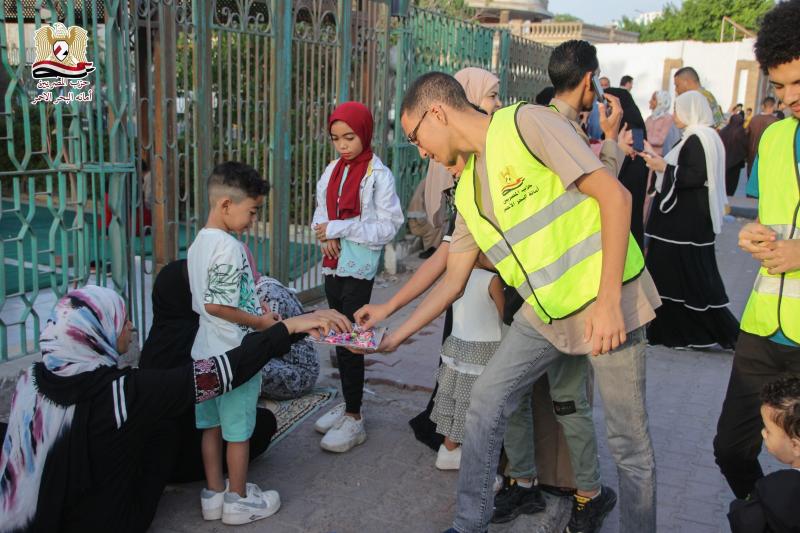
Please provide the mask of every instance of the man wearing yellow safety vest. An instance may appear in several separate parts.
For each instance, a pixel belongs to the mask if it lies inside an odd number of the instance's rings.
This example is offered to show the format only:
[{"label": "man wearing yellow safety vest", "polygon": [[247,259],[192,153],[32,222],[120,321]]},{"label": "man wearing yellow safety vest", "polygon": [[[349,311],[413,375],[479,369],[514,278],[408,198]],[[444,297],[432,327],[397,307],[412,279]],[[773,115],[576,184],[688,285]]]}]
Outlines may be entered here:
[{"label": "man wearing yellow safety vest", "polygon": [[[635,344],[622,356],[591,358],[595,378],[603,394],[604,405],[610,406],[605,418],[614,456],[620,458],[620,502],[620,533],[634,533],[656,530],[656,493],[655,460],[642,396],[630,393],[645,388],[644,344]],[[589,358],[573,356],[585,354],[581,317],[577,316],[553,322],[549,327],[553,334],[545,335],[561,353],[574,355],[560,358],[548,368],[547,373],[555,415],[564,432],[579,495],[597,488],[598,479],[594,469],[599,467],[593,429],[592,409],[586,396],[586,386]],[[533,421],[529,396],[523,396],[520,406],[509,417],[504,443],[511,483],[496,495],[493,523],[503,523],[529,511],[530,490],[525,487],[536,477]],[[571,40],[559,45],[551,54],[548,71],[555,93],[549,107],[567,118],[585,144],[589,145],[589,138],[579,126],[579,112],[591,109],[596,98],[591,85],[583,83],[585,74],[597,68],[596,49],[586,41]],[[626,287],[625,318],[627,331],[634,331],[654,319],[653,308],[660,306],[660,298],[648,272],[644,272],[630,287]],[[599,157],[611,175],[617,176],[625,160],[625,151],[632,154],[631,133],[627,128],[617,133],[619,122],[613,113],[600,121],[604,132]],[[607,92],[606,96],[615,112],[622,109],[618,99]]]},{"label": "man wearing yellow safety vest", "polygon": [[[643,257],[630,232],[631,201],[629,193],[595,156],[566,118],[553,109],[523,103],[499,110],[491,119],[471,109],[460,85],[449,75],[434,72],[421,76],[408,88],[401,110],[401,124],[410,142],[417,145],[421,155],[449,166],[462,154],[470,155],[455,194],[459,214],[444,279],[430,293],[406,322],[386,336],[378,351],[391,351],[437,316],[461,294],[480,251],[490,259],[507,284],[515,287],[525,302],[498,349],[474,385],[466,425],[453,530],[463,533],[485,532],[492,514],[492,486],[506,421],[524,394],[554,361],[566,356],[555,346],[557,331],[552,325],[578,322],[583,351],[615,364],[625,377],[600,384],[607,412],[631,413],[646,426],[644,407],[644,333],[640,324],[630,326],[629,316],[644,283],[653,284],[645,272]],[[568,531],[596,532],[617,499],[611,488],[601,487],[598,471],[593,490],[575,499]],[[618,424],[612,436],[631,445],[614,446],[614,453],[622,463],[645,436],[626,434],[625,424]],[[577,77],[587,85],[598,65],[595,55],[592,67]],[[624,479],[626,492],[636,491],[636,478]]]},{"label": "man wearing yellow safety vest", "polygon": [[747,497],[763,474],[758,458],[762,445],[760,406],[760,391],[765,384],[787,374],[800,374],[800,36],[800,0],[789,0],[778,5],[765,16],[755,44],[755,53],[762,69],[768,76],[776,95],[786,106],[787,117],[769,126],[762,135],[748,186],[748,193],[759,198],[758,220],[743,227],[739,235],[739,246],[761,264],[743,316],[729,383],[719,420],[714,445],[716,461],[737,498]]}]

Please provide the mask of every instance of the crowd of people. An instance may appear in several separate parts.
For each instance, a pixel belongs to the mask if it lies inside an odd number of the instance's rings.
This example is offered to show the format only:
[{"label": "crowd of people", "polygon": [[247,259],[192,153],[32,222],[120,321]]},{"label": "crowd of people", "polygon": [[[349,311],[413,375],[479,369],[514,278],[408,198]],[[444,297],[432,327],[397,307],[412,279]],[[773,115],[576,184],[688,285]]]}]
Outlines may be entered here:
[{"label": "crowd of people", "polygon": [[[732,370],[713,445],[716,460],[735,497],[728,515],[733,532],[798,531],[800,520],[793,507],[800,499],[800,202],[800,0],[782,2],[764,17],[754,53],[773,90],[756,116],[735,105],[726,115],[693,67],[683,67],[674,74],[674,104],[669,91],[654,91],[646,121],[630,94],[634,79],[625,75],[616,88],[603,76],[595,48],[586,41],[569,41],[554,48],[547,68],[552,84],[529,103],[501,106],[497,76],[478,68],[423,74],[410,85],[399,108],[402,130],[430,166],[406,214],[411,230],[422,238],[424,263],[385,304],[369,303],[383,248],[405,223],[392,172],[372,150],[373,116],[361,102],[341,102],[328,117],[328,134],[337,155],[319,178],[312,227],[321,251],[327,309],[306,314],[294,294],[276,280],[260,274],[246,245],[234,236],[249,229],[270,188],[255,168],[234,161],[219,164],[208,179],[209,216],[184,259],[163,267],[153,285],[153,322],[137,368],[117,367],[131,340],[131,324],[123,299],[112,290],[91,285],[71,291],[57,303],[40,338],[42,358],[19,378],[0,455],[0,531],[144,531],[150,526],[166,483],[204,480],[199,509],[204,519],[234,525],[265,519],[280,510],[280,495],[248,481],[248,461],[264,452],[277,428],[274,414],[257,406],[259,397],[295,398],[309,391],[319,375],[319,361],[308,337],[375,326],[432,288],[405,321],[384,335],[376,352],[391,352],[444,312],[446,319],[434,392],[426,409],[409,422],[418,440],[435,450],[434,467],[459,472],[452,532],[473,533],[546,509],[545,491],[572,499],[567,533],[599,532],[606,516],[618,505],[622,533],[656,532],[656,467],[645,399],[647,346],[734,350]],[[716,241],[745,168],[748,195],[759,198],[758,219],[741,228],[738,245],[761,265],[740,323],[732,313],[715,255]],[[364,408],[365,350],[335,348],[343,401],[315,421],[322,450],[341,454],[367,442]],[[614,489],[601,477],[592,404],[594,386],[602,396],[609,447],[620,483]],[[765,476],[757,459],[762,444],[788,468]]]}]

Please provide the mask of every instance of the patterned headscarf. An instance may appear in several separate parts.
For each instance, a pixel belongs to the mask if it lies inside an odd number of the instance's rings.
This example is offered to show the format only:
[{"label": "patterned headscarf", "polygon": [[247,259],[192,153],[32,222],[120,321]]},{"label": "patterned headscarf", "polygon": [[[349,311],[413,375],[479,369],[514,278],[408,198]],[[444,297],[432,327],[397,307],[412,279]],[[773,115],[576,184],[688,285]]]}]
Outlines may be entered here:
[{"label": "patterned headscarf", "polygon": [[[27,528],[36,514],[42,476],[48,456],[56,441],[69,433],[75,413],[75,404],[65,405],[56,403],[41,393],[34,377],[36,370],[32,366],[19,378],[13,398],[8,428],[0,456],[0,513],[3,517],[0,532]],[[71,377],[103,367],[116,367],[119,356],[116,346],[126,320],[125,304],[121,297],[113,290],[96,286],[87,286],[70,292],[57,303],[40,337],[44,369],[58,379]]]}]

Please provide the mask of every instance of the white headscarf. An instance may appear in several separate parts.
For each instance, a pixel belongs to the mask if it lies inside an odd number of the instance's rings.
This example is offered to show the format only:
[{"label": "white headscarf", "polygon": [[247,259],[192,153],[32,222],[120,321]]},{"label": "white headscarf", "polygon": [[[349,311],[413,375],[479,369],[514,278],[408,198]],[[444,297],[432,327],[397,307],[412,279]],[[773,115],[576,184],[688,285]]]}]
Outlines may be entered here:
[{"label": "white headscarf", "polygon": [[656,105],[652,113],[652,118],[658,118],[667,114],[670,112],[671,100],[671,96],[669,92],[664,90],[660,90],[655,92]]},{"label": "white headscarf", "polygon": [[[718,133],[713,129],[714,125],[713,113],[706,97],[698,91],[688,91],[677,97],[675,104],[675,116],[686,125],[682,132],[681,140],[664,158],[668,165],[674,166],[677,172],[679,154],[686,140],[693,135],[697,136],[700,141],[704,151],[706,162],[708,195],[710,212],[714,233],[719,234],[721,230],[724,213],[724,207],[728,204],[725,188],[725,149]],[[663,173],[659,173],[657,187],[659,191],[663,180]]]}]

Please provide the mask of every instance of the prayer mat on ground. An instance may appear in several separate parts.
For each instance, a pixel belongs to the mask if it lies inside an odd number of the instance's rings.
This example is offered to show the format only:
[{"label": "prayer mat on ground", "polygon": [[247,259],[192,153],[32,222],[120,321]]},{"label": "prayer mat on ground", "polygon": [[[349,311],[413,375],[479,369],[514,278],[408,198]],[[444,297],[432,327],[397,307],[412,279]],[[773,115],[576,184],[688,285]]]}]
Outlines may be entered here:
[{"label": "prayer mat on ground", "polygon": [[273,412],[277,421],[277,431],[271,442],[270,447],[274,446],[292,431],[336,396],[338,389],[330,387],[315,387],[311,392],[297,399],[276,401],[263,398],[259,400],[258,406],[266,408]]}]

